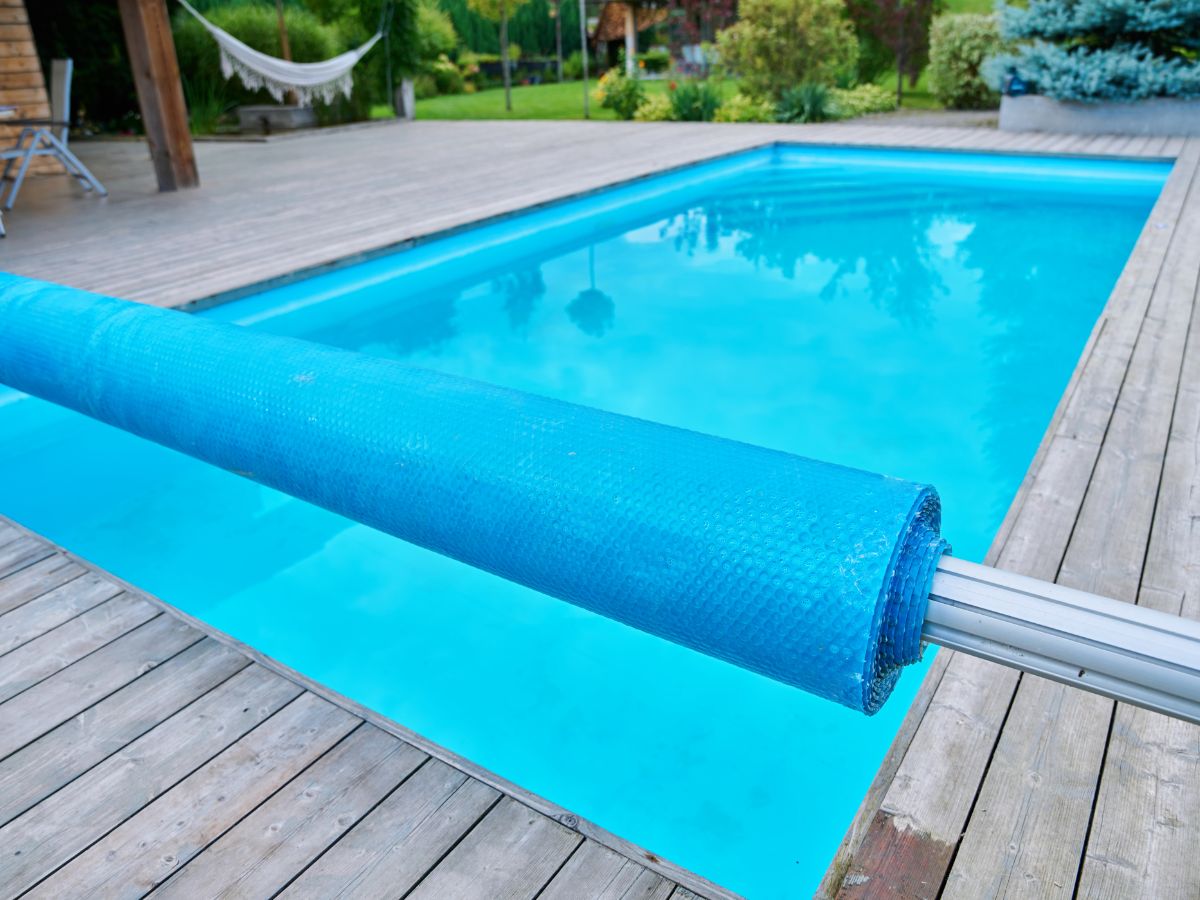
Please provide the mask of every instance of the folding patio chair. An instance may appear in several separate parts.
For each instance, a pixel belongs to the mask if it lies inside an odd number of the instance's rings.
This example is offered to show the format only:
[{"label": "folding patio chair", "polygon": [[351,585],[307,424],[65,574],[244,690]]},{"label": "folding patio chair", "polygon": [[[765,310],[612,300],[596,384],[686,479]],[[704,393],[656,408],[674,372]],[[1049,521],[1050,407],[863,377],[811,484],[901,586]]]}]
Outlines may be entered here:
[{"label": "folding patio chair", "polygon": [[[3,209],[11,210],[33,159],[39,157],[54,157],[78,180],[85,190],[95,190],[99,196],[107,196],[107,191],[99,181],[69,149],[70,89],[74,63],[69,59],[52,60],[51,85],[51,119],[9,119],[10,124],[23,126],[15,145],[0,151],[0,157],[5,163],[0,179],[0,195],[3,199]],[[10,173],[19,160],[19,165],[15,176],[9,184]],[[4,183],[8,183],[7,195],[4,194]]]}]

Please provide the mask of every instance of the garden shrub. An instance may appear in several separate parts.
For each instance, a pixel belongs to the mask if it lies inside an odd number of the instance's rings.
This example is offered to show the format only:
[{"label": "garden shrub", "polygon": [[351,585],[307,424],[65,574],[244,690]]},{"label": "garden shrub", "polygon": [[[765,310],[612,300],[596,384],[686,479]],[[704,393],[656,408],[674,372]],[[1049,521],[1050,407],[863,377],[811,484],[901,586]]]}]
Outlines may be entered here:
[{"label": "garden shrub", "polygon": [[634,115],[636,121],[650,122],[655,121],[667,121],[675,119],[671,98],[664,94],[654,94],[646,97],[638,107]]},{"label": "garden shrub", "polygon": [[1200,0],[1029,0],[1027,7],[1000,6],[1000,36],[1008,41],[1029,41],[1013,53],[994,56],[984,66],[984,75],[993,87],[1000,87],[1007,73],[1016,75],[1026,88],[1056,99],[1081,101],[1142,99],[1152,97],[1200,97],[1200,66],[1196,57],[1200,42]]},{"label": "garden shrub", "polygon": [[439,7],[434,0],[421,0],[417,7],[417,50],[418,58],[424,61],[436,60],[440,57],[454,54],[458,46],[458,36],[450,16]]},{"label": "garden shrub", "polygon": [[844,119],[877,113],[890,112],[896,109],[896,98],[894,92],[875,84],[860,84],[851,89],[831,89],[831,114],[833,118]]},{"label": "garden shrub", "polygon": [[768,101],[753,99],[741,93],[737,93],[723,102],[716,112],[713,121],[731,123],[760,123],[776,121],[775,114],[775,107]]},{"label": "garden shrub", "polygon": [[637,55],[637,60],[640,69],[648,73],[655,74],[664,73],[670,69],[672,60],[669,52],[664,49],[654,49]]},{"label": "garden shrub", "polygon": [[672,87],[669,94],[674,119],[680,121],[712,121],[715,113],[721,104],[722,97],[719,87],[713,82],[706,80],[689,80]]},{"label": "garden shrub", "polygon": [[619,67],[603,73],[593,94],[593,98],[604,108],[612,109],[620,119],[631,120],[641,104],[644,97],[643,85],[635,78],[628,78]]},{"label": "garden shrub", "polygon": [[426,73],[432,77],[438,94],[458,94],[464,92],[465,85],[464,78],[457,65],[444,55],[442,55],[436,60],[426,65]]},{"label": "garden shrub", "polygon": [[961,14],[938,17],[934,22],[931,34],[929,76],[929,86],[936,99],[950,109],[985,109],[997,107],[999,100],[998,94],[985,79],[982,73],[983,62],[1000,51],[1002,44],[996,19],[994,15]]},{"label": "garden shrub", "polygon": [[418,100],[428,99],[439,95],[436,79],[430,74],[422,73],[416,75],[413,80],[414,88],[414,97]]},{"label": "garden shrub", "polygon": [[776,107],[776,120],[785,123],[813,123],[826,121],[834,117],[833,101],[829,90],[824,84],[812,82],[785,89],[782,93]]},{"label": "garden shrub", "polygon": [[843,0],[742,0],[739,9],[740,21],[718,34],[718,47],[722,64],[741,78],[741,88],[752,97],[779,100],[785,91],[797,85],[810,82],[830,84],[853,73],[857,61],[858,45],[853,26],[846,18]]},{"label": "garden shrub", "polygon": [[563,74],[565,79],[570,80],[580,80],[583,76],[583,56],[581,52],[577,50],[568,55],[564,60],[563,67]]}]

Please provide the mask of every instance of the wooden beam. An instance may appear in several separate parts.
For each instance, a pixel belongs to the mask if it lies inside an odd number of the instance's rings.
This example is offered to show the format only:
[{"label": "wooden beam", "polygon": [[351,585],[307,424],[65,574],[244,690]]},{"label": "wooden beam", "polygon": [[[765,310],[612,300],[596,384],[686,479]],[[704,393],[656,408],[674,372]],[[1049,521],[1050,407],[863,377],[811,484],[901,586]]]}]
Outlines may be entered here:
[{"label": "wooden beam", "polygon": [[189,128],[188,118],[165,0],[118,0],[132,71],[160,191],[199,186],[199,180]]}]

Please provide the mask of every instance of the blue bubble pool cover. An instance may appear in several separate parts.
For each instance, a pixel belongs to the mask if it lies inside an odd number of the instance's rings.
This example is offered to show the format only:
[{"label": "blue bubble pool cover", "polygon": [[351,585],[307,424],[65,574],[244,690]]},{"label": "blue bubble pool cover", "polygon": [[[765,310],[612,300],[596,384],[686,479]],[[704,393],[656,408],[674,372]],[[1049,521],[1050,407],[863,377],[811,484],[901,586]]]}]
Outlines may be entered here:
[{"label": "blue bubble pool cover", "polygon": [[11,276],[0,276],[0,382],[212,463],[409,541],[668,639],[868,713],[882,706],[903,665],[917,661],[929,586],[944,544],[939,535],[939,500],[932,488],[344,351]]}]

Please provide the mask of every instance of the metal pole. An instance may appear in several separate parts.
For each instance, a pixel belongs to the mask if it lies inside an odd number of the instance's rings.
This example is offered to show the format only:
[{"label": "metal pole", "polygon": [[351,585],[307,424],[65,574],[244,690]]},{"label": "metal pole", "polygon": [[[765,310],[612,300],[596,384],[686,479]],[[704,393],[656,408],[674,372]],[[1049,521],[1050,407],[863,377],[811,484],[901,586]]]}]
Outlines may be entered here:
[{"label": "metal pole", "polygon": [[586,0],[579,0],[579,9],[582,59],[583,87],[583,114],[585,119],[590,119],[588,90],[589,56],[587,33]]},{"label": "metal pole", "polygon": [[931,642],[1200,725],[1200,622],[944,556],[936,570],[922,636]]},{"label": "metal pole", "polygon": [[400,111],[397,107],[396,99],[394,93],[392,67],[392,59],[390,51],[390,25],[384,33],[386,81],[387,100],[392,107],[394,114],[399,115]]}]

